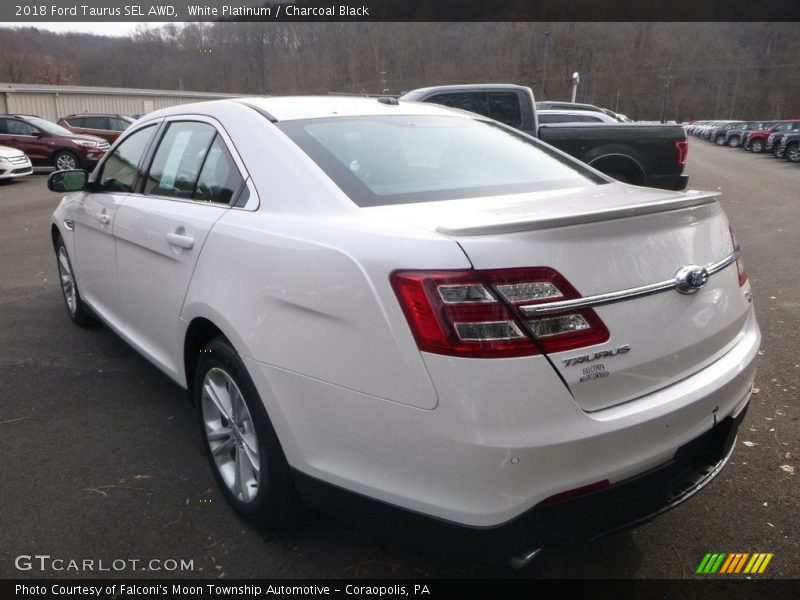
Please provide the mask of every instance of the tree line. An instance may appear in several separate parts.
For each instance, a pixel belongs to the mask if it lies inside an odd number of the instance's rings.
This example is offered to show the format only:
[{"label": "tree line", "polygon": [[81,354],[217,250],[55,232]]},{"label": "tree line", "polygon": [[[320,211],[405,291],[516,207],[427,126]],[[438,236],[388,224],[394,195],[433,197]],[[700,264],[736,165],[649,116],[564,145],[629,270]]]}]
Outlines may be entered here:
[{"label": "tree line", "polygon": [[33,28],[0,28],[0,81],[12,83],[38,83],[255,94],[398,93],[418,87],[455,83],[504,82],[531,86],[538,99],[569,100],[572,72],[580,72],[577,100],[607,107],[640,120],[656,120],[662,115],[678,121],[715,118],[764,119],[800,117],[800,60],[800,27],[793,23],[358,23],[214,22],[142,27],[126,38],[76,33],[59,34]]}]

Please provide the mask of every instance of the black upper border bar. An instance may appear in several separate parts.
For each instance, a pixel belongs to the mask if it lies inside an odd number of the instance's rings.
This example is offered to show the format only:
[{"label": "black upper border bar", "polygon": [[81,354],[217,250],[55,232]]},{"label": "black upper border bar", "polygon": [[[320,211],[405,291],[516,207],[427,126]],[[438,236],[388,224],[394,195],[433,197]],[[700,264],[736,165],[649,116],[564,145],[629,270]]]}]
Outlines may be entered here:
[{"label": "black upper border bar", "polygon": [[[122,21],[179,22],[202,21],[253,21],[276,22],[333,21],[407,22],[800,22],[800,0],[633,0],[59,0],[57,6],[66,9],[57,14],[30,14],[30,9],[37,6],[49,9],[54,3],[34,0],[15,0],[0,7],[0,20],[13,25],[13,21],[88,21],[105,22]],[[29,6],[28,14],[19,14],[18,5]],[[190,6],[207,9],[190,11]]]}]

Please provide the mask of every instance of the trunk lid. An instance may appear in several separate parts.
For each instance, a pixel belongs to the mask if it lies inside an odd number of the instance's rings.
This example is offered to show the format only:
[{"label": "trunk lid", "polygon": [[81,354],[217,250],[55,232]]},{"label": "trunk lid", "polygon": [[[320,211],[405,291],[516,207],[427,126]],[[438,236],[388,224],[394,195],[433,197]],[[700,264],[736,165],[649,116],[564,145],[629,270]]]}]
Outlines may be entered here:
[{"label": "trunk lid", "polygon": [[[681,268],[691,265],[706,267],[733,255],[734,249],[727,219],[713,193],[692,192],[678,193],[613,184],[590,187],[490,198],[378,207],[365,209],[382,217],[402,221],[447,235],[460,245],[476,270],[522,267],[553,267],[584,297],[614,293],[672,280]],[[706,284],[694,294],[683,294],[673,288],[593,307],[611,335],[607,342],[547,355],[583,411],[595,411],[635,399],[691,375],[726,353],[736,342],[748,318],[750,306],[741,289],[736,265],[733,261],[709,276]]]}]

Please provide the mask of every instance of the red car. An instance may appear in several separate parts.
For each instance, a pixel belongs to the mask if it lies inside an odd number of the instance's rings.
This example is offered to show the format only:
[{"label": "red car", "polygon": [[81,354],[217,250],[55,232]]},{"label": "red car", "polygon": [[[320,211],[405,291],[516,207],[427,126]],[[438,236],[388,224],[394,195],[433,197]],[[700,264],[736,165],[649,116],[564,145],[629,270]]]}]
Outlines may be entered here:
[{"label": "red car", "polygon": [[66,129],[42,118],[25,115],[0,115],[0,145],[15,148],[25,153],[30,159],[34,166],[53,166],[59,170],[65,170],[81,168],[91,170],[110,147],[107,141],[98,137],[73,133]]},{"label": "red car", "polygon": [[777,121],[767,125],[765,128],[751,131],[747,133],[744,141],[741,146],[743,149],[757,153],[763,152],[766,148],[768,139],[771,134],[777,131],[788,131],[797,126],[800,122],[796,121]]}]

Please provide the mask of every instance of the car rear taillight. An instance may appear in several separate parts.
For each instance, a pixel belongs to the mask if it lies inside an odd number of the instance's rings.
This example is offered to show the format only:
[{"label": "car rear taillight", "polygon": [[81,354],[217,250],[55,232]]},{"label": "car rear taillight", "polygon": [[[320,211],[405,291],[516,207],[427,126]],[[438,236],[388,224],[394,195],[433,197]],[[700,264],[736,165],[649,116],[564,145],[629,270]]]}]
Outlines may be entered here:
[{"label": "car rear taillight", "polygon": [[688,152],[688,141],[685,139],[675,139],[673,143],[677,153],[676,160],[678,166],[685,166],[686,164]]},{"label": "car rear taillight", "polygon": [[549,314],[543,317],[525,317],[519,308],[523,306],[580,298],[580,294],[558,273],[549,267],[474,271],[399,271],[392,274],[391,282],[420,350],[445,355],[481,358],[515,357],[568,350],[604,342],[609,338],[608,330],[592,309],[568,310]]},{"label": "car rear taillight", "polygon": [[[746,283],[748,278],[746,273],[741,253],[735,262],[737,269],[738,278],[738,282],[741,288]],[[729,230],[734,249],[739,248],[734,234],[732,228],[729,227]]]}]

